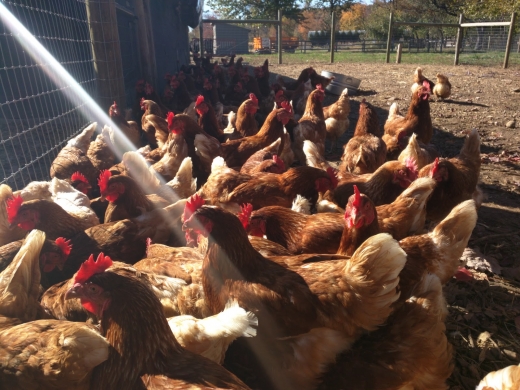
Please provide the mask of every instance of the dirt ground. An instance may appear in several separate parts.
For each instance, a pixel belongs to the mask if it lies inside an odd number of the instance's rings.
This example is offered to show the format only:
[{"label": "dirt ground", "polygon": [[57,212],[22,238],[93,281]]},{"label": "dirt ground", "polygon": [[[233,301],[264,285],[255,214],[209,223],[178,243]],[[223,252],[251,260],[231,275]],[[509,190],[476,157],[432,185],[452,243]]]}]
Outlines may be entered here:
[{"label": "dirt ground", "polygon": [[[452,157],[458,154],[466,133],[473,128],[477,128],[481,137],[481,187],[487,197],[478,213],[479,218],[469,244],[472,251],[464,252],[471,261],[479,263],[476,269],[471,269],[474,279],[469,281],[453,280],[444,287],[449,310],[447,322],[448,337],[454,348],[454,371],[448,382],[451,390],[473,389],[487,372],[520,363],[520,136],[520,67],[508,69],[472,66],[429,66],[423,66],[423,74],[434,81],[437,72],[448,76],[452,85],[452,96],[444,102],[431,101],[431,115],[435,133],[432,141],[444,157]],[[386,121],[389,106],[397,100],[402,112],[408,109],[413,72],[418,65],[378,64],[339,64],[308,63],[299,65],[271,65],[270,71],[296,79],[303,67],[312,66],[319,72],[326,70],[354,77],[362,80],[358,94],[351,98],[351,124],[341,143],[345,144],[352,135],[358,115],[359,101],[364,98],[378,108],[381,124]],[[339,147],[335,154],[327,156],[329,160],[337,160],[341,154]],[[334,95],[326,95],[325,106],[335,100]]]}]

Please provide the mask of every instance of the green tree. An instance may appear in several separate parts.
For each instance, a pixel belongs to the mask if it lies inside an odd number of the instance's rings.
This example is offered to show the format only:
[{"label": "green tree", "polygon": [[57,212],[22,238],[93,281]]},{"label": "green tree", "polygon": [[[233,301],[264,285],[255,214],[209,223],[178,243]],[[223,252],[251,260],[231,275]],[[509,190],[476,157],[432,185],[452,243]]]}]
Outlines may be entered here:
[{"label": "green tree", "polygon": [[297,5],[295,0],[276,0],[272,1],[256,0],[209,0],[207,5],[224,18],[237,19],[277,19],[278,9],[281,9],[284,16],[289,19],[299,21],[303,20],[302,11]]},{"label": "green tree", "polygon": [[339,28],[339,23],[341,16],[342,12],[348,10],[354,4],[354,0],[314,0],[313,5],[314,8],[319,9],[326,10],[330,18],[325,18],[324,21],[323,29],[330,31],[331,27],[331,21],[330,16],[334,12],[336,16],[336,30],[340,29]]},{"label": "green tree", "polygon": [[479,20],[483,19],[496,20],[509,18],[512,12],[520,12],[520,0],[445,0],[428,0],[428,2],[438,9],[450,15],[457,16],[461,13],[469,20]]}]

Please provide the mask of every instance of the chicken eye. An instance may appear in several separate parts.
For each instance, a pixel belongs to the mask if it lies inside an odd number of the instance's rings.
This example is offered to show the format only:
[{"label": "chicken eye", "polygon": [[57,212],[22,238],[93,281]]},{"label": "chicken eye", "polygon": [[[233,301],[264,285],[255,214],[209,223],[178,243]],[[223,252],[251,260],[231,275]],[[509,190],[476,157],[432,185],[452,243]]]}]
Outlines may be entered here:
[{"label": "chicken eye", "polygon": [[98,287],[95,285],[90,285],[88,288],[90,292],[95,293],[99,292],[98,291]]}]

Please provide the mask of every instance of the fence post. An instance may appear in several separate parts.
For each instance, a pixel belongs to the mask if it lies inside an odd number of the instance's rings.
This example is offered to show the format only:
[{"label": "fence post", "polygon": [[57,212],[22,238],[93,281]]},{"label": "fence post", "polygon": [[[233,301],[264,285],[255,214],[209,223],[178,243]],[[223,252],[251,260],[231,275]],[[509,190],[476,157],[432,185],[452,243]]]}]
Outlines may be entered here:
[{"label": "fence post", "polygon": [[386,63],[389,63],[390,55],[390,48],[392,36],[393,24],[393,12],[390,12],[389,23],[388,36],[387,40],[386,59]]},{"label": "fence post", "polygon": [[503,68],[507,68],[508,67],[509,57],[511,46],[513,35],[514,26],[516,19],[516,14],[514,11],[512,14],[510,28],[508,35],[507,43],[506,48],[504,61]]},{"label": "fence post", "polygon": [[92,0],[86,0],[87,15],[94,59],[94,68],[98,79],[99,103],[103,110],[107,110],[112,103],[116,100],[120,107],[126,107],[126,100],[119,38],[116,20],[116,13],[115,0],[102,1]]},{"label": "fence post", "polygon": [[282,64],[282,12],[280,8],[278,11],[278,21],[279,23],[277,27],[278,29],[278,43],[277,41],[278,49],[278,64]]},{"label": "fence post", "polygon": [[204,44],[203,31],[204,24],[201,19],[201,21],[199,24],[199,50],[200,58],[203,58],[203,48]]},{"label": "fence post", "polygon": [[330,62],[331,64],[334,63],[334,57],[335,37],[335,14],[334,10],[331,14],[331,30],[330,49]]},{"label": "fence post", "polygon": [[400,43],[399,43],[397,47],[396,63],[398,64],[402,62],[401,61],[402,47]]},{"label": "fence post", "polygon": [[460,46],[461,48],[463,30],[461,26],[460,25],[462,24],[463,20],[463,14],[459,14],[459,26],[457,32],[456,44],[455,51],[454,65],[458,65],[459,64]]}]

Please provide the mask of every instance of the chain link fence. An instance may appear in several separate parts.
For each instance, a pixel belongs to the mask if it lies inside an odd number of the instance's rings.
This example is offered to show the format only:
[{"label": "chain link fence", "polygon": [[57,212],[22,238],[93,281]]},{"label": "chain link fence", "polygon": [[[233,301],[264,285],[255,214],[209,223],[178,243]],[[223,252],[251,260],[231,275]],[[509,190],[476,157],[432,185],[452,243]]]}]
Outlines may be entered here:
[{"label": "chain link fence", "polygon": [[[65,93],[73,86],[64,84],[53,77],[54,70],[46,63],[35,61],[18,40],[19,36],[0,22],[0,183],[5,183],[16,189],[22,188],[32,180],[49,180],[49,168],[55,157],[68,140],[78,134],[90,121],[82,115],[81,110],[85,103],[79,100],[67,98]],[[94,95],[96,91],[96,82],[85,0],[51,1],[38,1],[22,0],[12,1],[0,0],[1,4],[11,12],[57,60],[89,94]]]}]

